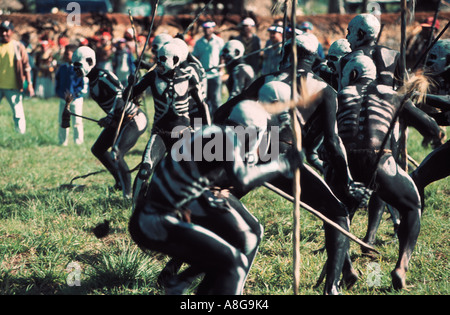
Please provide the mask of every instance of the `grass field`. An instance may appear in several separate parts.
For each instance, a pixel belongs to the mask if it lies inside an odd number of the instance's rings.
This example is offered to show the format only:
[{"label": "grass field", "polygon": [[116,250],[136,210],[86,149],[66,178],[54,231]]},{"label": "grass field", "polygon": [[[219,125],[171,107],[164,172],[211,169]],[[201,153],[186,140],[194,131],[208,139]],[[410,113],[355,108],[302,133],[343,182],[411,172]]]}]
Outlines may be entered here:
[{"label": "grass field", "polygon": [[[143,254],[130,239],[127,229],[131,202],[123,200],[121,193],[110,189],[114,182],[110,175],[103,173],[75,180],[76,189],[70,190],[60,186],[70,183],[74,177],[104,169],[91,153],[90,148],[102,129],[94,123],[85,120],[85,143],[78,147],[72,142],[66,147],[59,146],[57,140],[57,117],[59,99],[46,100],[26,99],[27,134],[21,135],[14,133],[10,107],[4,98],[0,105],[0,294],[38,294],[128,295],[135,294],[159,295],[165,293],[156,285],[155,280],[168,258],[156,253]],[[426,190],[426,209],[423,217],[421,234],[412,259],[407,279],[408,289],[400,292],[392,291],[390,273],[397,259],[398,245],[388,213],[384,215],[375,245],[382,255],[375,257],[363,256],[358,245],[351,243],[351,256],[361,278],[351,290],[343,290],[344,295],[382,295],[386,294],[429,295],[445,295],[450,293],[449,281],[450,237],[450,178],[431,184]],[[292,204],[264,188],[258,188],[242,200],[265,227],[264,238],[245,287],[245,295],[292,295]],[[301,272],[300,295],[322,295],[323,285],[314,287],[326,258],[325,252],[315,252],[324,246],[323,223],[302,209],[301,224]],[[412,129],[409,138],[409,154],[419,162],[431,151],[420,146],[422,138]],[[360,238],[364,238],[367,222],[367,213],[361,209],[355,217],[350,231]],[[148,137],[147,132],[126,158],[131,169],[138,164]],[[92,234],[92,228],[105,219],[111,220],[112,231],[106,238],[98,239]],[[96,119],[104,116],[93,100],[86,100],[83,114]],[[148,98],[146,106],[151,113],[152,104]]]}]

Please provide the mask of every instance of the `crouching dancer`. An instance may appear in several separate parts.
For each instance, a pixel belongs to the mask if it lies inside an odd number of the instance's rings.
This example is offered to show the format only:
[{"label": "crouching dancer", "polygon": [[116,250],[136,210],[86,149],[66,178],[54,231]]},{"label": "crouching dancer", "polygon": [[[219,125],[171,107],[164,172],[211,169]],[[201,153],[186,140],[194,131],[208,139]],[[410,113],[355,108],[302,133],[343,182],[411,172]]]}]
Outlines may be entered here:
[{"label": "crouching dancer", "polygon": [[[178,260],[190,264],[190,269],[195,273],[204,273],[204,277],[198,288],[197,294],[241,294],[250,264],[248,253],[254,253],[259,245],[260,235],[256,235],[241,214],[234,210],[241,204],[237,198],[231,203],[225,198],[214,196],[211,188],[217,185],[222,186],[226,183],[233,187],[234,191],[247,191],[280,174],[290,174],[291,165],[297,165],[301,161],[299,152],[292,151],[287,155],[262,165],[256,165],[247,162],[254,160],[255,145],[265,132],[267,121],[267,114],[257,102],[245,101],[237,105],[235,115],[231,115],[231,124],[241,126],[239,117],[249,118],[248,114],[252,113],[253,122],[257,116],[262,124],[247,124],[245,137],[239,137],[238,127],[212,125],[203,127],[187,137],[183,137],[183,142],[173,146],[171,154],[167,155],[156,167],[148,187],[148,193],[137,200],[135,209],[130,220],[129,228],[131,236],[138,245],[144,248],[164,253]],[[197,201],[203,213],[203,223],[190,222],[190,210],[199,211],[191,209],[190,204]],[[235,219],[222,222],[219,218],[230,214],[234,215]],[[238,241],[235,232],[245,237]],[[227,224],[229,228],[224,228],[223,224]],[[205,194],[210,196],[204,199]]]},{"label": "crouching dancer", "polygon": [[[96,66],[96,58],[94,50],[86,46],[76,49],[72,58],[74,69],[78,76],[89,78],[89,87],[91,96],[98,104],[107,116],[99,120],[99,125],[104,128],[91,149],[92,152],[113,176],[116,182],[115,188],[122,189],[124,197],[129,199],[132,195],[131,175],[127,164],[124,159],[124,155],[136,144],[138,139],[146,130],[148,121],[144,113],[137,105],[132,102],[125,104],[122,93],[123,87],[118,79],[114,74],[107,70],[101,69]],[[116,140],[117,129],[120,128],[118,135]],[[112,152],[108,151],[112,146]]]}]

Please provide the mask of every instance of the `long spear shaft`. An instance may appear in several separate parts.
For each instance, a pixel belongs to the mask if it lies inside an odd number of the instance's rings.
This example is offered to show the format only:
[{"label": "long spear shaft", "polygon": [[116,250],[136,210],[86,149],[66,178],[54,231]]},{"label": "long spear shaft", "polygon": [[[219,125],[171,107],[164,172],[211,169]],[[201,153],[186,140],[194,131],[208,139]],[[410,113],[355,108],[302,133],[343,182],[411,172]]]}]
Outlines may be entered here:
[{"label": "long spear shaft", "polygon": [[284,8],[283,25],[283,35],[282,39],[283,49],[283,54],[282,58],[284,59],[285,56],[283,55],[286,53],[284,49],[287,39],[287,34],[286,34],[288,19],[288,0],[285,0],[284,4]]},{"label": "long spear shaft", "polygon": [[[156,0],[154,6],[153,5],[152,20],[150,26],[149,31],[147,35],[146,41],[143,48],[138,60],[134,74],[134,80],[132,81],[135,81],[138,75],[140,68],[141,62],[151,36],[152,31],[156,15],[158,8],[159,0]],[[124,107],[120,121],[118,125],[112,147],[114,148],[116,144],[123,120],[126,108],[127,107],[130,100],[130,96],[132,93],[133,86],[132,85],[126,98],[126,99]]]},{"label": "long spear shaft", "polygon": [[210,0],[201,10],[194,19],[184,31],[182,34],[183,36],[184,37],[195,24],[200,17],[206,10],[209,6],[215,0]]},{"label": "long spear shaft", "polygon": [[402,0],[401,7],[401,44],[400,48],[401,70],[401,78],[400,78],[402,83],[405,81],[406,77],[406,24],[407,0]]},{"label": "long spear shaft", "polygon": [[418,60],[417,59],[416,63],[412,69],[412,72],[414,72],[418,67],[423,58],[425,58],[425,57],[437,42],[442,36],[449,27],[450,25],[450,20],[447,24],[437,36],[434,40],[422,54]]},{"label": "long spear shaft", "polygon": [[[375,248],[369,245],[358,238],[353,234],[346,230],[324,215],[317,210],[306,204],[300,201],[298,206],[300,206],[326,223],[338,230],[351,240],[368,249],[375,252],[375,253],[380,254]],[[294,202],[294,198],[280,189],[276,187],[269,183],[264,183],[263,186],[279,195],[289,201]]]},{"label": "long spear shaft", "polygon": [[[294,284],[294,294],[299,295],[300,271],[300,197],[301,193],[300,180],[300,170],[298,167],[294,172],[294,180],[293,185],[294,189],[293,193],[294,195],[293,224],[293,260],[294,264],[293,268]],[[292,83],[291,98],[294,103],[297,95],[297,48],[295,40],[296,14],[296,7],[297,1],[293,0],[292,5],[291,22],[293,31],[292,46]],[[296,113],[297,109],[294,107],[290,109],[291,119],[291,125],[294,139],[295,149],[300,152],[302,150],[301,135],[301,128]]]},{"label": "long spear shaft", "polygon": [[[129,16],[130,21],[133,32],[133,38],[135,45],[135,52],[137,58],[138,56],[138,47],[137,34],[134,22],[134,19],[131,13],[131,10],[128,10]],[[145,97],[142,98],[144,110],[148,117],[148,114]],[[138,80],[139,76],[139,72],[138,70],[136,77]],[[149,134],[151,134],[151,130],[149,127],[148,130]]]},{"label": "long spear shaft", "polygon": [[79,117],[83,119],[98,123],[100,121],[89,117],[88,117],[76,114],[72,112],[68,111],[69,114],[73,116]]},{"label": "long spear shaft", "polygon": [[[401,71],[400,78],[401,84],[404,85],[404,83],[407,79],[408,76],[406,66],[406,26],[407,2],[406,0],[402,0],[401,7],[401,36],[400,59]],[[400,140],[400,148],[401,152],[399,161],[403,169],[407,172],[408,165],[406,157],[407,155],[407,133],[406,131],[407,127],[403,121],[404,120],[400,120],[400,130],[401,135]]]},{"label": "long spear shaft", "polygon": [[[427,40],[427,47],[431,45],[433,38],[434,32],[435,34],[435,29],[436,21],[437,21],[440,9],[440,5],[441,3],[439,0],[437,3],[437,7],[434,14],[431,29],[429,36]],[[428,53],[425,59],[424,64],[425,65],[426,65],[428,57]]]}]

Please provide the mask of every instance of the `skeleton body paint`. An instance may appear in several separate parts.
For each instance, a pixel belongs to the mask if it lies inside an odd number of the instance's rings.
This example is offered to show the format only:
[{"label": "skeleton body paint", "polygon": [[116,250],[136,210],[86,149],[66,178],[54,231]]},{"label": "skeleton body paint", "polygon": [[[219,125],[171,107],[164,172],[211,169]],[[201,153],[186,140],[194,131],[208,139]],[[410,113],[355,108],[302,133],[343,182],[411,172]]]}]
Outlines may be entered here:
[{"label": "skeleton body paint", "polygon": [[230,99],[238,95],[245,89],[249,86],[254,79],[255,75],[253,68],[242,60],[245,50],[244,46],[241,41],[235,40],[231,40],[226,43],[222,50],[221,54],[225,61],[227,70],[229,77],[226,83],[229,93],[229,99]]},{"label": "skeleton body paint", "polygon": [[[429,57],[425,69],[439,84],[433,92],[433,94],[427,94],[426,99],[426,105],[432,108],[440,110],[437,113],[431,114],[439,122],[441,126],[446,126],[450,125],[450,98],[448,94],[450,87],[450,39],[446,39],[438,41],[430,51]],[[437,144],[434,149],[411,174],[414,181],[420,194],[422,203],[422,212],[425,206],[424,201],[424,193],[425,187],[434,182],[449,176],[450,174],[450,165],[449,161],[450,151],[450,140],[443,144]]]},{"label": "skeleton body paint", "polygon": [[[80,76],[86,76],[89,80],[89,86],[92,99],[97,103],[107,116],[99,120],[99,125],[104,128],[96,141],[92,146],[91,151],[108,170],[116,181],[115,186],[116,189],[121,189],[125,198],[131,198],[132,192],[132,187],[131,175],[127,164],[124,159],[125,154],[136,144],[138,139],[146,130],[148,121],[143,111],[133,102],[126,104],[123,98],[123,88],[119,80],[114,74],[107,70],[99,69],[96,64],[95,52],[90,48],[86,46],[82,46],[75,51],[72,59],[76,73]],[[107,151],[111,148],[111,152]]]},{"label": "skeleton body paint", "polygon": [[[200,118],[200,125],[210,123],[208,106],[205,101],[205,95],[201,80],[202,72],[196,60],[190,57],[187,45],[182,39],[170,39],[166,36],[157,40],[159,44],[154,46],[157,57],[157,69],[149,72],[133,87],[133,96],[140,95],[149,87],[151,88],[155,109],[152,132],[144,152],[139,172],[135,180],[134,199],[135,203],[141,193],[146,193],[147,181],[152,173],[155,166],[171,148],[185,130],[193,131],[192,117]],[[173,130],[177,130],[178,134],[174,135]]]},{"label": "skeleton body paint", "polygon": [[400,98],[394,90],[399,53],[386,47],[375,45],[375,40],[379,29],[376,18],[365,14],[355,17],[350,23],[347,37],[353,51],[340,60],[340,80],[338,122],[338,129],[347,149],[348,163],[352,176],[356,180],[372,186],[375,190],[372,199],[378,201],[379,198],[399,211],[402,216],[398,229],[399,243],[399,256],[396,266],[391,273],[393,286],[396,290],[406,287],[406,271],[420,231],[420,199],[413,181],[397,163],[392,151],[396,147],[388,140],[385,147],[381,146],[385,137],[392,137],[388,130],[392,124],[397,123],[393,118],[401,103]]}]

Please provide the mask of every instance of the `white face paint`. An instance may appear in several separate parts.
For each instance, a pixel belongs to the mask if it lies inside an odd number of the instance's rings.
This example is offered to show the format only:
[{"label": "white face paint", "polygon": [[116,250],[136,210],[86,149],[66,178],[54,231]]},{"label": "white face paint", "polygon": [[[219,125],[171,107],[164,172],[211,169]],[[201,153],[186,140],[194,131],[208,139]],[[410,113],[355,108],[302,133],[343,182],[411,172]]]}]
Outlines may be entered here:
[{"label": "white face paint", "polygon": [[173,44],[177,45],[178,47],[178,52],[180,59],[180,63],[182,63],[187,60],[189,52],[189,48],[186,42],[183,40],[179,38],[175,38],[170,42]]},{"label": "white face paint", "polygon": [[96,58],[95,51],[89,47],[83,46],[75,50],[72,57],[72,61],[74,69],[78,76],[83,77],[88,75],[91,70],[95,67],[96,63]]},{"label": "white face paint", "polygon": [[333,73],[337,73],[339,70],[339,63],[341,58],[352,51],[350,47],[350,45],[347,39],[340,39],[333,42],[328,51],[327,58],[327,63],[328,67],[332,70]]},{"label": "white face paint", "polygon": [[429,71],[433,74],[438,75],[444,72],[450,68],[450,39],[444,39],[438,41],[432,48],[429,53],[427,62],[426,66],[428,71]]},{"label": "white face paint", "polygon": [[226,62],[229,62],[240,58],[244,55],[245,49],[245,48],[241,41],[237,40],[229,40],[225,45],[222,50],[221,54],[224,58]]},{"label": "white face paint", "polygon": [[252,162],[256,163],[258,159],[258,148],[263,138],[264,133],[267,129],[267,124],[270,116],[266,110],[257,102],[249,100],[244,100],[239,103],[234,107],[229,116],[228,120],[233,122],[240,126],[244,127],[246,131],[255,131],[250,134],[256,136],[256,138],[250,139],[250,143],[248,143],[248,151],[246,154],[247,157],[251,157],[253,158]]},{"label": "white face paint", "polygon": [[379,20],[375,16],[371,14],[361,14],[354,17],[350,22],[348,26],[348,33],[346,37],[349,43],[352,50],[354,50],[364,45],[376,40],[380,31],[381,27]]},{"label": "white face paint", "polygon": [[374,80],[377,74],[376,67],[372,59],[369,57],[361,53],[356,53],[348,62],[344,67],[342,71],[341,82],[341,86],[344,87],[355,84],[358,80],[363,78],[368,79]]},{"label": "white face paint", "polygon": [[151,47],[152,53],[156,56],[159,49],[164,45],[170,42],[173,38],[168,34],[164,33],[156,36],[155,37],[152,42]]},{"label": "white face paint", "polygon": [[159,49],[157,54],[158,58],[157,62],[159,67],[158,69],[161,74],[166,74],[171,71],[175,70],[181,63],[185,61],[188,54],[180,44],[175,42],[169,42],[163,46]]}]

